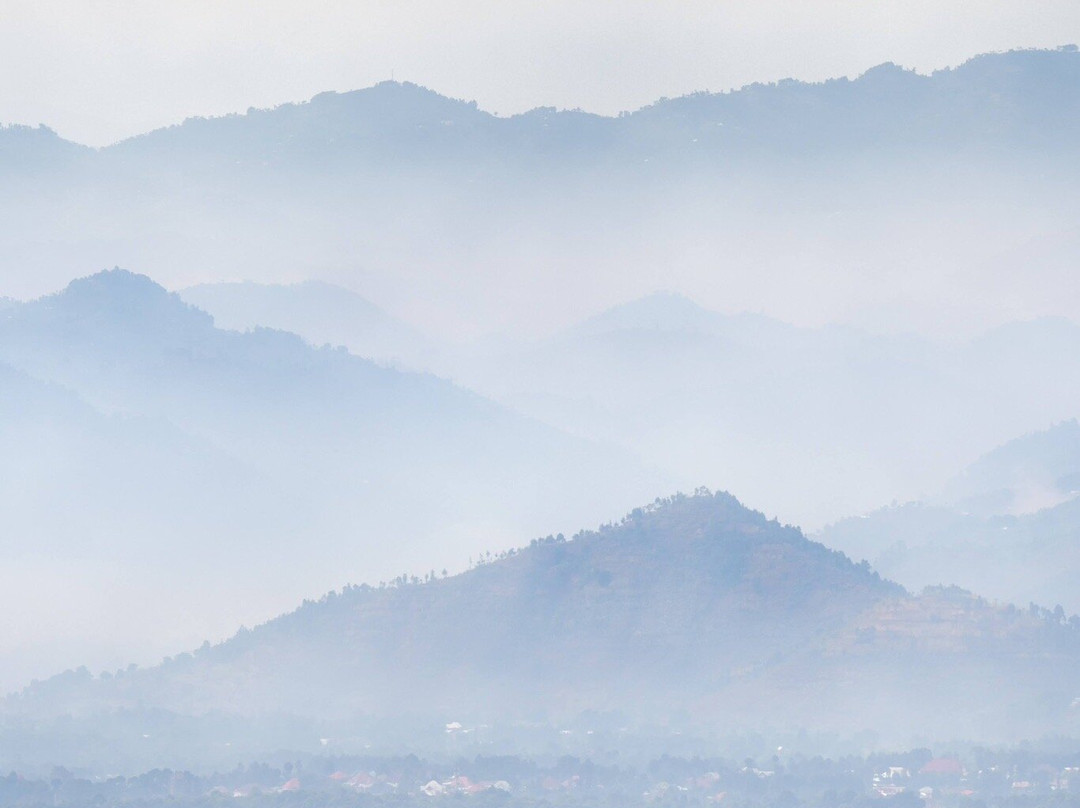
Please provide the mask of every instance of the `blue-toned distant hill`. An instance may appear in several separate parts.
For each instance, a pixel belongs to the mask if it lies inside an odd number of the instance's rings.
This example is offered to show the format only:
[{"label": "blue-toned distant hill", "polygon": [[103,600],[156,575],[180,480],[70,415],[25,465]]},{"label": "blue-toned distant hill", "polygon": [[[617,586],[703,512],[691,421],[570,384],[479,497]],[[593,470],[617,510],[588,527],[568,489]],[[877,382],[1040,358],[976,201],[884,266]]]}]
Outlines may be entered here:
[{"label": "blue-toned distant hill", "polygon": [[[140,266],[171,288],[242,278],[264,283],[316,279],[342,284],[371,279],[400,299],[423,299],[417,314],[457,328],[513,326],[524,318],[539,324],[575,298],[591,311],[658,288],[711,292],[713,306],[732,298],[737,309],[770,306],[773,314],[788,315],[802,302],[828,303],[826,314],[910,326],[958,316],[1000,321],[1004,313],[1063,314],[1057,288],[1076,249],[1077,153],[1080,132],[1080,52],[1068,47],[982,55],[954,68],[923,75],[886,63],[859,76],[812,83],[791,80],[665,100],[614,118],[545,108],[506,118],[412,84],[394,82],[220,118],[196,118],[95,151],[65,143],[47,130],[0,129],[0,175],[18,174],[0,196],[0,253],[18,294],[32,296],[61,286],[77,267]],[[980,272],[979,292],[947,280]]]},{"label": "blue-toned distant hill", "polygon": [[947,485],[938,499],[938,504],[947,504],[958,510],[983,515],[1013,515],[1031,513],[1058,505],[1080,496],[1080,423],[1074,418],[1060,423],[1047,430],[1031,433],[1008,442],[978,459]]},{"label": "blue-toned distant hill", "polygon": [[[73,642],[96,644],[97,665],[129,656],[151,660],[176,641],[230,633],[240,622],[264,619],[297,600],[348,580],[368,582],[452,565],[543,531],[561,529],[624,507],[669,484],[624,452],[575,439],[435,377],[389,369],[335,348],[314,348],[295,335],[261,328],[245,333],[217,329],[211,318],[143,276],[117,270],[74,281],[63,292],[0,311],[0,399],[8,415],[0,425],[5,530],[0,555],[7,570],[20,569],[18,593],[51,586],[59,565],[97,585],[101,619],[67,630],[61,617],[71,613],[67,599],[32,598],[33,624],[52,627],[23,637],[26,646],[0,648],[25,660],[30,647],[40,647],[39,676],[59,658],[76,661]],[[27,680],[6,678],[2,687],[15,688]],[[136,605],[153,592],[145,609]]]},{"label": "blue-toned distant hill", "polygon": [[675,293],[657,293],[616,306],[542,340],[491,339],[462,344],[428,342],[352,293],[321,285],[269,286],[247,283],[200,287],[184,293],[230,323],[290,328],[313,342],[341,342],[357,353],[429,368],[510,407],[569,432],[625,447],[676,477],[734,489],[787,519],[813,529],[849,514],[863,512],[894,499],[905,501],[940,488],[984,449],[1017,434],[1076,414],[1080,395],[1080,327],[1068,320],[1049,318],[1015,323],[960,342],[909,335],[882,335],[851,327],[800,328],[757,313],[721,314]]},{"label": "blue-toned distant hill", "polygon": [[[393,83],[220,118],[194,119],[96,151],[70,145],[43,130],[4,130],[3,137],[29,144],[7,163],[19,175],[0,191],[0,256],[7,295],[31,298],[103,266],[138,266],[170,289],[191,289],[229,325],[282,327],[402,367],[431,369],[561,428],[627,445],[688,483],[733,489],[783,518],[811,527],[890,501],[933,491],[986,447],[1076,414],[1075,327],[1049,316],[1076,319],[1075,256],[1080,253],[1079,52],[1068,48],[988,54],[927,76],[886,64],[858,77],[815,83],[788,81],[670,99],[613,118],[548,108],[506,118],[414,85]],[[695,317],[680,333],[640,334],[605,324],[606,335],[568,331],[574,322],[668,288],[715,312],[761,311],[703,331]],[[919,338],[869,338],[866,334],[962,335],[967,344],[951,350]],[[525,347],[471,360],[452,343],[483,355],[502,332]],[[61,146],[71,152],[71,169],[41,171]],[[979,340],[989,327],[1018,320],[1030,322]],[[394,323],[364,306],[354,294],[401,319]],[[818,325],[848,323],[856,334]]]},{"label": "blue-toned distant hill", "polygon": [[[7,163],[18,175],[0,191],[0,254],[6,295],[30,298],[104,266],[138,266],[170,289],[190,289],[229,326],[276,326],[401,367],[431,369],[565,430],[626,445],[689,483],[727,488],[809,528],[890,501],[934,491],[988,446],[1077,414],[1075,256],[1080,254],[1080,52],[1067,48],[984,55],[927,76],[886,64],[855,78],[816,83],[788,81],[665,100],[615,118],[546,109],[506,118],[411,84],[393,83],[214,119],[194,119],[99,150],[76,148],[44,130],[4,130],[0,138],[25,144]],[[715,313],[762,312],[726,323],[672,308],[664,334],[594,322],[597,333],[575,331],[572,324],[636,298],[636,310],[657,309],[656,289],[670,289]],[[964,345],[943,347],[928,337],[961,336]],[[70,169],[55,169],[57,149],[70,153]],[[1027,322],[977,338],[991,327],[1019,319]],[[512,345],[483,356],[504,332]],[[917,333],[921,338],[877,338],[866,334]]]},{"label": "blue-toned distant hill", "polygon": [[978,56],[955,68],[922,75],[887,62],[854,79],[841,78],[818,83],[787,80],[772,84],[754,84],[728,93],[700,93],[659,102],[616,118],[546,108],[504,118],[414,84],[385,82],[361,91],[322,93],[307,102],[219,118],[202,118],[126,140],[105,151],[115,157],[158,157],[164,153],[203,167],[219,161],[247,166],[272,165],[340,171],[343,165],[371,165],[375,158],[452,170],[461,160],[506,168],[569,163],[577,167],[641,157],[697,163],[703,156],[729,164],[744,156],[846,155],[849,159],[884,149],[909,152],[914,148],[947,151],[981,149],[1035,148],[1073,151],[1080,132],[1080,103],[1076,98],[1080,56],[1074,47],[1051,51],[1018,51]]},{"label": "blue-toned distant hill", "polygon": [[[302,529],[301,502],[275,480],[217,446],[180,429],[162,418],[125,414],[104,414],[61,385],[43,382],[0,362],[0,610],[5,616],[0,637],[0,689],[7,691],[82,658],[103,665],[128,659],[153,659],[207,631],[226,632],[246,611],[250,618],[266,611],[273,598],[250,598],[246,583],[235,584],[241,569],[271,579],[274,573],[261,562],[273,552],[274,535]],[[232,618],[222,622],[222,611],[236,612]]]},{"label": "blue-toned distant hill", "polygon": [[[916,146],[936,149],[1013,148],[1074,149],[1080,130],[1080,103],[1076,98],[1079,53],[1074,45],[1052,50],[1021,50],[977,56],[958,66],[923,75],[888,62],[855,77],[808,83],[791,79],[718,93],[700,92],[674,99],[664,98],[642,109],[614,117],[544,107],[505,118],[415,84],[389,81],[359,91],[321,93],[309,101],[215,118],[198,118],[129,139],[96,152],[109,160],[178,158],[197,166],[290,166],[304,170],[370,164],[377,158],[414,162],[429,169],[452,157],[504,164],[565,162],[569,156],[589,164],[614,156],[692,157],[706,153],[727,162],[747,154],[795,155],[876,152],[885,147],[906,151]],[[60,139],[48,128],[12,127],[0,130],[5,156],[23,157],[33,168],[34,144],[41,155],[55,149]],[[90,159],[94,150],[74,149]]]},{"label": "blue-toned distant hill", "polygon": [[[256,754],[268,743],[295,749],[318,745],[319,731],[333,732],[345,745],[356,721],[364,725],[364,741],[381,745],[394,736],[397,722],[438,727],[449,721],[494,727],[499,735],[511,727],[580,725],[608,714],[632,724],[657,722],[671,732],[724,732],[809,729],[850,734],[870,729],[887,744],[939,737],[1007,740],[1075,729],[1074,697],[1080,687],[1080,624],[1043,611],[994,606],[958,589],[935,589],[915,597],[844,556],[744,507],[728,494],[701,493],[659,501],[599,530],[542,540],[460,575],[377,588],[349,587],[222,643],[179,656],[155,668],[99,677],[77,670],[35,685],[3,704],[5,739],[18,742],[1,762],[32,759],[29,748],[83,766],[97,762],[96,746],[75,739],[106,738],[114,760],[136,756],[141,766],[168,765],[183,758]],[[211,734],[230,715],[235,727],[276,714],[292,716],[294,730],[269,739],[247,738],[242,749],[226,749]],[[183,727],[182,732],[147,743],[123,736],[132,723]]]},{"label": "blue-toned distant hill", "polygon": [[1037,602],[1051,606],[1059,605],[1069,614],[1080,612],[1080,443],[1080,428],[1074,419],[1009,442],[981,457],[933,498],[875,510],[863,516],[842,520],[824,529],[817,538],[855,558],[866,559],[883,574],[912,588],[941,583],[958,584],[998,599],[1020,603]]},{"label": "blue-toned distant hill", "polygon": [[5,126],[0,124],[0,175],[8,182],[16,182],[23,175],[46,180],[57,173],[72,180],[80,176],[80,169],[93,163],[96,154],[93,149],[65,140],[46,126],[33,127],[16,125]]},{"label": "blue-toned distant hill", "polygon": [[475,390],[564,429],[623,445],[669,471],[679,470],[704,483],[732,488],[762,504],[765,509],[810,529],[898,498],[901,502],[938,489],[981,452],[1015,434],[1075,415],[1080,397],[1080,327],[1066,320],[1046,319],[1018,323],[966,340],[939,340],[913,335],[881,335],[851,327],[799,328],[760,314],[724,314],[709,310],[680,295],[660,293],[620,305],[543,340],[497,343],[459,352],[457,367],[444,370]]},{"label": "blue-toned distant hill", "polygon": [[180,293],[184,300],[211,314],[219,328],[234,330],[250,330],[260,327],[277,329],[297,334],[314,345],[346,346],[354,354],[377,361],[417,369],[432,370],[440,351],[430,338],[390,315],[371,302],[345,288],[315,281],[285,286],[251,283],[226,283],[204,284],[184,289]]}]

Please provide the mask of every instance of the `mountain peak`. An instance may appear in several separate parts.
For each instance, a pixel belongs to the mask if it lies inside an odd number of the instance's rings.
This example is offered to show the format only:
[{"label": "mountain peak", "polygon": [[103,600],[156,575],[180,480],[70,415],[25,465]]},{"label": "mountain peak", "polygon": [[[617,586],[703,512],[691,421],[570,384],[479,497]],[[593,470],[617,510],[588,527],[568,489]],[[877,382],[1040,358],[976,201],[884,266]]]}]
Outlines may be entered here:
[{"label": "mountain peak", "polygon": [[656,291],[643,297],[617,305],[586,320],[573,329],[580,333],[597,333],[626,330],[678,331],[703,327],[721,316],[706,309],[684,295],[669,291]]},{"label": "mountain peak", "polygon": [[[770,527],[780,528],[776,520],[770,520],[762,513],[746,506],[733,495],[725,491],[712,492],[704,487],[689,494],[678,493],[669,497],[656,499],[653,503],[634,509],[618,522],[603,526],[595,534],[600,535],[616,530],[633,531],[644,530],[668,541],[716,536],[726,533],[759,533]],[[801,535],[796,528],[786,528],[794,535]],[[592,535],[584,532],[582,536]]]},{"label": "mountain peak", "polygon": [[364,120],[376,128],[389,126],[393,129],[452,122],[463,123],[478,117],[489,117],[488,113],[480,112],[477,103],[444,96],[433,90],[413,83],[387,80],[366,88],[342,92],[326,92],[318,94],[305,104],[289,105],[279,109],[298,114],[306,109],[315,113],[315,119],[323,125],[335,120],[339,126],[351,127]]},{"label": "mountain peak", "polygon": [[771,325],[783,328],[788,327],[763,315],[746,312],[733,315],[725,314],[706,308],[684,295],[668,291],[656,291],[645,296],[613,307],[574,326],[571,331],[580,335],[594,335],[622,331],[697,332],[717,334],[736,323],[744,330],[753,326]]},{"label": "mountain peak", "polygon": [[37,301],[43,308],[73,319],[119,324],[138,322],[163,324],[180,322],[212,327],[213,321],[209,315],[183,302],[177,294],[170,292],[147,276],[116,267],[71,281],[61,292]]},{"label": "mountain peak", "polygon": [[886,84],[897,85],[920,82],[925,83],[929,82],[929,77],[918,73],[914,70],[905,68],[892,62],[886,62],[868,69],[856,80],[862,84],[882,85]]},{"label": "mountain peak", "polygon": [[167,294],[166,290],[146,275],[138,273],[119,267],[114,267],[110,269],[105,269],[91,275],[72,280],[64,291],[77,294],[85,290],[116,289],[136,289],[160,291]]}]

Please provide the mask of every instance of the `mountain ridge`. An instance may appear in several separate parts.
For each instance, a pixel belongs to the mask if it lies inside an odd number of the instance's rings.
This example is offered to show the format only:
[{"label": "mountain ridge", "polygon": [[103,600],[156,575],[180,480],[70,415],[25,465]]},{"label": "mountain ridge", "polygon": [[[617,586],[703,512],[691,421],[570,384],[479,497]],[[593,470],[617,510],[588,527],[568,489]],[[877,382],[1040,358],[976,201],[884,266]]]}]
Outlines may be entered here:
[{"label": "mountain ridge", "polygon": [[432,358],[438,354],[438,349],[429,337],[392,315],[368,299],[346,288],[320,281],[309,280],[287,285],[261,284],[249,281],[203,284],[179,290],[181,298],[212,314],[218,327],[233,330],[250,330],[260,327],[276,328],[300,335],[314,345],[346,346],[351,352],[366,358],[419,371],[431,370]]},{"label": "mountain ridge", "polygon": [[[1040,273],[1066,284],[1074,217],[1080,55],[1070,51],[992,54],[964,69],[920,79],[898,95],[878,70],[852,81],[760,85],[728,94],[691,96],[612,119],[547,109],[512,118],[495,118],[464,103],[438,101],[438,94],[380,84],[376,101],[320,95],[315,102],[177,126],[82,155],[70,169],[35,179],[35,159],[8,160],[18,176],[0,204],[10,223],[0,242],[19,274],[9,294],[34,297],[68,279],[64,267],[110,266],[120,261],[148,268],[170,289],[237,276],[266,283],[317,277],[402,303],[412,321],[465,338],[500,330],[543,331],[548,312],[566,326],[566,291],[587,311],[617,302],[609,290],[622,278],[622,299],[663,287],[678,289],[722,309],[762,309],[782,320],[798,321],[816,290],[837,287],[823,319],[888,319],[962,329],[1022,313],[1062,313],[1062,299],[1016,281],[1032,247],[1040,250]],[[989,275],[978,305],[949,283],[931,300],[916,292],[976,270]],[[894,281],[909,270],[926,278],[925,287]],[[41,166],[55,167],[42,138]]]},{"label": "mountain ridge", "polygon": [[[129,149],[145,137],[171,138],[186,127],[188,131],[270,115],[294,116],[307,108],[319,119],[348,119],[359,110],[390,123],[392,127],[412,127],[438,122],[471,128],[494,125],[513,130],[516,125],[532,120],[586,120],[610,127],[628,119],[654,117],[670,110],[686,121],[699,115],[685,115],[689,109],[736,105],[747,98],[746,111],[760,103],[762,93],[781,98],[795,91],[815,92],[825,101],[830,93],[843,92],[851,88],[878,91],[884,82],[904,89],[925,89],[936,81],[946,83],[946,93],[957,95],[982,81],[999,82],[1006,96],[996,98],[998,112],[1011,111],[1004,99],[1022,103],[1040,100],[1025,91],[1019,92],[1014,82],[1027,71],[1040,70],[1045,94],[1058,91],[1061,84],[1075,81],[1076,45],[1064,45],[1054,49],[1023,48],[999,52],[976,54],[957,65],[922,73],[887,62],[871,67],[854,77],[840,76],[818,81],[806,81],[789,78],[767,83],[755,82],[720,92],[698,91],[674,98],[663,98],[619,115],[603,115],[575,109],[539,107],[502,117],[479,108],[476,102],[445,96],[435,90],[411,82],[385,81],[361,89],[320,92],[306,101],[286,102],[270,108],[255,108],[215,117],[193,116],[175,124],[125,138],[110,145],[93,149],[61,138],[42,124],[37,127],[13,125],[0,129],[0,134],[7,130],[11,139],[40,130],[56,139],[85,150],[99,153]],[[399,112],[403,101],[413,112],[403,115]],[[1061,123],[1073,121],[1069,114],[1062,112]]]}]

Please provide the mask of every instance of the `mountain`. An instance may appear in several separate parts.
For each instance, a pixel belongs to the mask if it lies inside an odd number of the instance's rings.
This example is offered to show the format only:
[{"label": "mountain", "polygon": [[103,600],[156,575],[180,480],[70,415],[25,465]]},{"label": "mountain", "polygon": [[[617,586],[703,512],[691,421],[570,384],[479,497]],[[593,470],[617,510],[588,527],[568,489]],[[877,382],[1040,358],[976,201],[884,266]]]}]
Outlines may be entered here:
[{"label": "mountain", "polygon": [[228,604],[247,620],[263,611],[234,602],[237,558],[256,557],[265,547],[268,531],[296,528],[295,499],[253,467],[159,418],[101,413],[64,387],[37,380],[0,362],[0,571],[0,659],[4,660],[0,687],[11,688],[81,660],[99,667],[158,657],[212,629],[224,633],[233,627],[213,613]]},{"label": "mountain", "polygon": [[1080,571],[1080,500],[1075,500],[1032,514],[1017,516],[981,516],[917,502],[875,510],[864,516],[842,520],[823,529],[814,537],[857,558],[866,559],[884,574],[913,588],[948,582],[975,589],[986,596],[1002,602],[1037,603],[1063,607],[1069,614],[1080,612],[1080,601],[1074,584]]},{"label": "mountain", "polygon": [[[110,564],[105,580],[117,581],[108,597],[100,597],[106,619],[79,629],[83,641],[117,642],[142,663],[175,631],[187,644],[233,631],[239,622],[262,620],[297,600],[348,579],[367,582],[461,563],[465,557],[547,530],[558,530],[656,490],[661,478],[624,453],[561,434],[433,376],[395,371],[334,348],[314,348],[292,334],[265,329],[242,333],[216,329],[212,319],[145,277],[117,270],[74,281],[59,294],[12,306],[0,314],[0,363],[7,367],[2,398],[15,414],[0,430],[11,451],[0,458],[0,475],[14,482],[6,516],[18,530],[4,535],[3,563],[38,558],[19,591],[52,585],[48,558],[84,564],[88,573]],[[43,623],[65,613],[67,602],[38,600],[22,615]],[[74,664],[65,636],[38,635],[37,639]],[[152,581],[157,586],[150,609],[131,610]],[[144,638],[139,654],[130,652],[132,636]]]},{"label": "mountain", "polygon": [[866,559],[883,574],[913,588],[942,583],[955,583],[1002,601],[1060,604],[1069,614],[1080,612],[1080,600],[1074,583],[1080,573],[1080,454],[1080,430],[1075,419],[1011,440],[978,459],[938,494],[920,501],[874,510],[863,516],[841,520],[825,528],[815,537],[855,558]]},{"label": "mountain", "polygon": [[848,558],[746,508],[729,495],[698,492],[637,509],[620,522],[567,539],[550,536],[452,577],[400,582],[387,588],[349,587],[222,643],[144,670],[95,677],[82,670],[36,684],[3,703],[8,728],[71,717],[84,732],[101,731],[112,711],[138,709],[190,716],[266,716],[275,712],[338,723],[339,732],[363,714],[385,720],[464,721],[509,726],[521,721],[557,723],[616,710],[626,720],[672,723],[675,729],[698,727],[812,729],[849,733],[870,728],[889,738],[977,736],[1002,739],[1071,727],[1080,651],[1080,627],[1046,612],[994,606],[958,589],[935,589],[915,597]]},{"label": "mountain", "polygon": [[679,294],[658,293],[611,308],[543,340],[490,342],[460,353],[457,364],[442,367],[441,372],[508,406],[575,434],[624,446],[673,474],[679,471],[705,484],[739,490],[773,513],[812,529],[852,513],[867,512],[884,501],[916,499],[944,485],[986,447],[1051,420],[1073,417],[1080,390],[1080,329],[1072,322],[1050,319],[1025,322],[960,341],[905,335],[883,335],[847,326],[797,327],[760,314],[714,312]]},{"label": "mountain", "polygon": [[[1080,388],[1080,326],[1056,317],[1015,323],[961,341],[902,335],[882,335],[849,326],[797,327],[760,314],[713,312],[681,294],[662,291],[612,307],[542,340],[494,338],[466,343],[444,343],[423,353],[411,351],[417,364],[426,359],[436,372],[513,409],[581,437],[623,447],[676,478],[744,491],[771,512],[813,529],[850,514],[869,511],[883,501],[915,499],[942,488],[985,447],[1050,420],[1073,417]],[[258,292],[257,284],[241,284],[225,307],[247,325],[288,325],[316,344],[336,333],[357,351],[377,355],[376,344],[405,346],[395,352],[404,357],[416,342],[361,306],[337,308],[332,300],[294,286]],[[254,302],[272,294],[274,307]]]},{"label": "mountain", "polygon": [[1080,494],[1080,424],[1075,418],[1060,423],[1047,430],[1031,433],[1010,441],[980,458],[946,486],[939,498],[958,510],[986,515],[1016,514],[1031,513],[1060,504]]},{"label": "mountain", "polygon": [[[857,77],[814,83],[787,81],[665,100],[614,118],[545,108],[505,118],[413,84],[392,83],[219,118],[196,118],[98,150],[83,149],[39,130],[4,131],[11,148],[0,147],[0,173],[15,172],[0,202],[7,226],[0,240],[14,284],[5,293],[35,297],[68,281],[71,267],[144,266],[171,289],[241,277],[266,284],[316,279],[370,292],[375,299],[405,301],[412,321],[466,336],[510,329],[547,332],[627,297],[672,287],[718,308],[767,309],[777,319],[811,318],[805,302],[814,300],[818,321],[846,319],[898,327],[970,329],[1021,316],[1068,314],[1061,293],[1074,249],[1080,52],[1063,49],[988,54],[926,76],[887,63]],[[1021,267],[1053,283],[1021,283]],[[977,300],[964,280],[977,271],[981,283]],[[55,158],[61,147],[72,154],[69,164]]]},{"label": "mountain", "polygon": [[93,150],[60,138],[54,131],[44,126],[33,127],[14,125],[0,126],[0,173],[9,180],[24,174],[48,176],[53,173],[77,170],[86,162],[93,159]]},{"label": "mountain", "polygon": [[796,329],[761,315],[743,314],[730,316],[709,310],[683,295],[673,292],[656,292],[644,297],[615,306],[591,317],[565,330],[562,338],[598,338],[611,335],[644,333],[665,334],[678,333],[705,334],[743,340],[748,343],[764,339],[778,339]]},{"label": "mountain", "polygon": [[[926,77],[888,64],[858,77],[815,83],[787,81],[665,100],[615,118],[547,108],[505,118],[415,85],[393,83],[214,119],[195,119],[99,150],[72,148],[70,169],[51,159],[56,137],[38,129],[18,134],[32,152],[21,153],[0,199],[6,294],[29,299],[66,284],[73,272],[119,264],[144,268],[169,289],[188,289],[228,327],[283,327],[316,344],[342,344],[381,363],[432,371],[581,439],[612,443],[663,470],[672,486],[708,485],[737,491],[767,511],[811,529],[892,500],[916,500],[936,491],[990,445],[1076,415],[1080,334],[1061,317],[1075,317],[1073,271],[1080,200],[1075,154],[1080,52],[1066,49],[988,54]],[[358,290],[422,331],[425,339],[332,287]],[[578,323],[622,305],[627,319]],[[688,305],[651,297],[657,288],[674,290]],[[209,289],[240,277],[254,285]],[[635,316],[662,329],[628,327]]]},{"label": "mountain", "polygon": [[351,353],[384,363],[397,363],[416,369],[430,369],[437,350],[428,338],[359,295],[344,288],[316,281],[308,281],[287,286],[258,284],[250,282],[205,284],[184,289],[179,293],[184,300],[211,314],[217,327],[232,330],[251,330],[258,327],[273,328],[301,335],[314,345],[346,346]]},{"label": "mountain", "polygon": [[509,160],[563,161],[568,152],[590,163],[603,154],[677,156],[681,161],[705,150],[726,161],[745,154],[857,153],[865,149],[908,148],[914,143],[936,149],[1026,147],[1071,149],[1080,130],[1080,106],[1074,96],[1080,56],[1074,47],[1053,51],[1035,50],[983,55],[926,77],[887,62],[852,80],[841,78],[815,84],[789,80],[773,84],[755,84],[726,93],[697,93],[677,99],[662,99],[644,109],[615,118],[544,108],[503,119],[479,109],[475,103],[446,98],[424,87],[387,81],[361,91],[319,94],[308,102],[214,119],[198,118],[114,145],[109,151],[123,155],[168,151],[175,157],[245,163],[305,163],[305,169],[341,164],[342,158],[414,159],[418,153],[434,159]]}]

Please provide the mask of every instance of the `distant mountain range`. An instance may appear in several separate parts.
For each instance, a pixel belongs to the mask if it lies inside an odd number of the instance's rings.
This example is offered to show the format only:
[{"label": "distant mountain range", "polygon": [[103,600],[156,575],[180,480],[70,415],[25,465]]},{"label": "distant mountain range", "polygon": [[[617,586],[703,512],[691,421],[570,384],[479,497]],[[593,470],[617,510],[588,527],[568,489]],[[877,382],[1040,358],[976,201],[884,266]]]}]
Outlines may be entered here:
[{"label": "distant mountain range", "polygon": [[[417,154],[503,160],[528,155],[535,161],[563,160],[568,153],[589,160],[603,154],[692,154],[716,150],[724,160],[743,153],[858,153],[861,149],[909,148],[913,142],[938,149],[1012,146],[1073,149],[1080,124],[1080,106],[1073,95],[1080,55],[1074,45],[1055,50],[1021,50],[977,56],[959,66],[924,75],[885,62],[855,79],[839,78],[818,83],[787,80],[720,93],[701,92],[674,99],[665,98],[632,113],[609,118],[576,110],[539,109],[504,118],[479,109],[475,103],[448,98],[414,84],[388,81],[360,91],[320,93],[308,102],[216,118],[196,118],[97,150],[102,155],[157,156],[163,151],[196,157],[197,163],[302,164],[305,171],[320,165],[339,167],[343,156],[413,159]],[[3,141],[13,155],[30,144],[62,143],[50,130],[10,127]]]},{"label": "distant mountain range", "polygon": [[[0,550],[9,584],[3,596],[13,615],[32,602],[37,631],[9,633],[27,644],[0,648],[10,658],[4,688],[91,654],[98,664],[164,653],[164,649],[233,630],[239,622],[265,619],[298,599],[349,580],[370,582],[454,565],[533,535],[601,517],[668,486],[626,453],[565,435],[433,376],[396,371],[330,347],[316,349],[289,333],[264,329],[241,333],[215,328],[212,318],[143,276],[112,270],[73,282],[60,294],[8,307],[0,315],[0,442],[4,537]],[[69,625],[67,603],[80,592],[97,619]],[[69,595],[45,598],[57,588],[56,575],[71,576]],[[37,670],[20,667],[37,658]]]},{"label": "distant mountain range", "polygon": [[[796,322],[848,320],[904,328],[970,329],[1016,317],[1068,313],[1062,295],[1078,245],[1076,148],[1080,135],[1080,53],[1071,48],[987,54],[926,77],[887,63],[860,76],[812,84],[792,80],[664,100],[616,118],[543,108],[507,119],[414,85],[388,82],[355,92],[321,94],[306,102],[211,119],[197,118],[98,150],[67,143],[47,129],[0,128],[0,213],[8,224],[0,238],[8,293],[30,298],[58,288],[72,276],[119,264],[143,269],[170,288],[239,279],[278,283],[317,279],[349,286],[442,333],[547,332],[628,297],[673,287],[719,309],[767,309],[772,316]],[[963,279],[979,275],[977,298]]]},{"label": "distant mountain range", "polygon": [[980,458],[947,485],[939,498],[938,504],[946,504],[958,510],[983,515],[1015,515],[1031,513],[1056,506],[1080,496],[1080,423],[1074,418],[1060,423],[1049,429],[1028,434],[1008,442]]},{"label": "distant mountain range", "polygon": [[[8,736],[41,739],[28,729],[69,714],[82,738],[107,735],[114,710],[207,717],[216,727],[222,715],[267,716],[273,712],[337,722],[340,728],[361,716],[500,724],[528,721],[558,722],[615,711],[633,721],[662,721],[675,729],[711,727],[855,732],[870,728],[886,739],[977,737],[987,742],[1076,729],[1080,668],[1080,625],[1044,610],[994,606],[958,589],[934,589],[915,597],[868,569],[741,505],[730,495],[699,492],[637,509],[620,522],[567,539],[548,537],[462,574],[378,588],[349,587],[223,643],[173,658],[154,668],[96,677],[82,670],[39,683],[2,704]],[[160,748],[159,766],[177,752]],[[84,744],[80,760],[93,759],[94,752]],[[129,748],[128,740],[102,738]]]},{"label": "distant mountain range", "polygon": [[[422,366],[563,431],[625,448],[678,479],[739,491],[772,512],[813,530],[846,515],[869,511],[884,502],[922,498],[944,486],[960,469],[990,447],[1043,425],[1075,416],[1080,395],[1080,327],[1067,320],[1045,319],[1011,324],[966,341],[945,341],[910,335],[884,336],[849,327],[798,328],[759,314],[720,314],[673,293],[657,293],[619,305],[541,340],[488,339],[471,343],[429,342],[350,291],[329,286],[206,285],[181,293],[228,324],[290,328],[313,342],[340,342],[358,354]],[[1053,480],[1031,480],[1016,497],[1046,495]],[[972,470],[968,483],[968,487],[989,474]],[[1058,437],[1048,437],[1045,452],[1052,452]]]},{"label": "distant mountain range", "polygon": [[879,572],[912,588],[941,583],[958,584],[1003,601],[1060,605],[1066,614],[1080,613],[1080,591],[1075,584],[1080,576],[1080,424],[1071,419],[1049,429],[1020,437],[986,454],[945,487],[941,494],[918,501],[876,510],[864,516],[839,521],[817,534],[818,539],[857,558],[868,560]]},{"label": "distant mountain range", "polygon": [[[928,585],[955,584],[1005,602],[1059,604],[1070,614],[1080,613],[1080,596],[1074,582],[1080,571],[1080,429],[1073,418],[1080,395],[1080,327],[1054,318],[1011,324],[962,343],[919,338],[874,336],[849,328],[800,329],[757,314],[724,315],[706,310],[681,295],[659,293],[612,308],[541,342],[490,341],[474,346],[445,345],[427,356],[441,372],[515,409],[576,434],[624,446],[672,474],[736,489],[777,512],[816,528],[839,515],[870,514],[837,521],[815,536],[916,591]],[[287,288],[277,288],[273,323],[319,323],[316,305]],[[213,310],[231,318],[254,307],[240,301],[255,286],[228,286],[235,298],[216,297]],[[1064,418],[1056,427],[1009,441],[979,458],[980,451],[1020,432]],[[363,351],[368,342],[339,330],[349,345]],[[888,500],[910,504],[876,510]],[[966,458],[978,458],[957,475]]]},{"label": "distant mountain range", "polygon": [[413,370],[432,370],[441,351],[429,337],[389,314],[370,301],[343,287],[315,281],[286,286],[259,284],[253,282],[204,284],[180,290],[184,300],[213,315],[216,327],[232,330],[250,330],[260,327],[271,328],[298,334],[314,345],[346,346],[354,354],[380,362],[400,365]]},{"label": "distant mountain range", "polygon": [[[625,304],[539,342],[493,341],[471,345],[432,342],[357,295],[321,283],[281,287],[253,284],[207,285],[183,292],[208,307],[219,324],[146,278],[116,270],[72,283],[63,293],[29,303],[10,302],[0,315],[0,363],[4,363],[4,505],[10,608],[31,600],[64,640],[13,630],[5,652],[14,660],[41,659],[33,669],[11,662],[7,687],[83,660],[100,666],[153,657],[260,619],[347,580],[368,582],[449,567],[541,532],[565,530],[666,490],[705,482],[745,491],[775,512],[818,525],[891,499],[920,498],[955,510],[900,509],[834,525],[821,538],[911,588],[954,583],[1005,601],[1080,608],[1071,588],[1073,520],[1063,505],[1048,535],[1045,517],[1010,516],[1025,503],[1064,501],[1074,474],[1069,425],[992,454],[948,485],[945,500],[920,494],[943,486],[968,455],[1026,427],[1072,415],[1080,395],[1080,328],[1053,319],[1007,327],[965,344],[870,336],[847,328],[800,329],[760,315],[720,315],[677,295],[659,294]],[[332,347],[339,343],[401,368],[423,362],[488,399],[432,376],[391,369]],[[81,592],[88,625],[66,628],[56,591]],[[1001,534],[1000,519],[1015,520],[1014,541],[989,551],[970,537]],[[127,608],[149,589],[169,593],[141,611]],[[980,517],[961,513],[999,500],[1005,505]],[[69,559],[61,572],[46,567],[58,553]],[[358,547],[364,553],[343,570],[339,561]],[[318,347],[266,326],[295,329]]]}]

